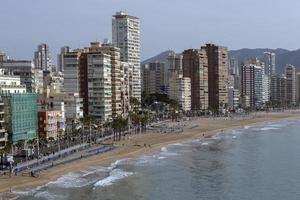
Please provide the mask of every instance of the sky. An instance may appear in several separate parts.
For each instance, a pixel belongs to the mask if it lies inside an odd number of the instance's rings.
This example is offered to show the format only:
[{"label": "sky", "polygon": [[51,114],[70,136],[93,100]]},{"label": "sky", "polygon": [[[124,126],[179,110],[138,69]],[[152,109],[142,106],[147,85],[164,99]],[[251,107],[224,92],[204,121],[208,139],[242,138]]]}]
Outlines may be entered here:
[{"label": "sky", "polygon": [[207,43],[211,43],[226,46],[231,50],[243,48],[284,48],[292,50],[300,48],[300,0],[295,0],[165,0],[0,0],[0,50],[5,51],[12,59],[32,59],[38,44],[47,43],[50,47],[54,61],[61,46],[67,46],[78,48],[89,46],[90,41],[102,41],[106,38],[111,39],[111,23],[112,15],[121,10],[140,18],[141,28],[141,54],[142,60],[146,59],[166,50],[172,50],[179,52],[189,48],[198,48]]}]

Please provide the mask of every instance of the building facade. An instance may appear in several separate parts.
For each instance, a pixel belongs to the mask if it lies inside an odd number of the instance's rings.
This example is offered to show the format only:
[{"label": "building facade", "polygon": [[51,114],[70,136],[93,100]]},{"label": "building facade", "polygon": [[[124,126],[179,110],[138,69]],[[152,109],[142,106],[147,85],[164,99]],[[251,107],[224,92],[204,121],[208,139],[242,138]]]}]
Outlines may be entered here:
[{"label": "building facade", "polygon": [[267,75],[270,81],[272,78],[272,76],[276,74],[276,54],[271,52],[264,52],[264,57],[263,61],[265,65],[264,71],[265,75]]},{"label": "building facade", "polygon": [[208,94],[208,61],[206,51],[202,49],[188,49],[190,50],[185,50],[182,54],[183,58],[182,63],[183,73],[183,77],[185,77],[190,78],[191,82],[191,109],[194,110],[204,110],[208,109],[209,105]]},{"label": "building facade", "polygon": [[241,95],[245,103],[245,99],[248,99],[250,108],[259,108],[263,103],[263,70],[261,66],[257,66],[252,64],[247,64],[249,65],[244,65],[242,68],[242,90]]},{"label": "building facade", "polygon": [[63,60],[64,78],[64,91],[67,93],[79,93],[80,87],[79,85],[80,75],[79,69],[81,52],[70,52],[63,55]]},{"label": "building facade", "polygon": [[79,93],[66,93],[64,97],[64,100],[65,114],[66,128],[73,127],[74,123],[75,122],[79,121],[82,117],[83,119],[83,109],[82,100],[79,95]]},{"label": "building facade", "polygon": [[110,55],[111,61],[111,83],[112,103],[111,101],[112,107],[112,113],[113,117],[116,117],[122,114],[122,110],[121,91],[121,85],[120,56],[120,49],[116,47],[115,47],[111,44],[107,43],[101,44],[98,42],[93,42],[92,44],[91,42],[91,47],[89,48],[89,52],[101,52],[105,54]]},{"label": "building facade", "polygon": [[169,80],[169,86],[170,86],[168,95],[170,99],[176,100],[178,104],[180,109],[184,111],[190,111],[191,109],[191,79],[188,77],[183,77],[183,75],[179,73],[178,74],[176,70],[173,70],[173,72]]},{"label": "building facade", "polygon": [[113,16],[112,23],[112,41],[114,46],[120,48],[120,58],[122,62],[128,62],[134,64],[133,73],[133,97],[134,97],[141,101],[141,77],[140,54],[140,21],[138,17],[131,16],[124,12],[118,12]]},{"label": "building facade", "polygon": [[165,73],[165,63],[159,62],[151,62],[153,63],[146,64],[143,66],[142,67],[142,72],[143,90],[143,95],[148,95],[156,93],[162,94],[166,94],[167,92],[167,86],[164,84],[166,83],[165,78],[166,78]]},{"label": "building facade", "polygon": [[49,109],[51,110],[45,109],[44,110],[40,110],[38,113],[38,124],[39,136],[40,138],[44,138],[48,140],[51,138],[52,138],[55,140],[64,135],[64,129],[65,124],[62,112],[60,111],[62,110]]},{"label": "building facade", "polygon": [[63,72],[64,70],[64,55],[68,54],[70,52],[70,48],[69,46],[65,46],[60,49],[60,54],[57,55],[57,71]]},{"label": "building facade", "polygon": [[112,86],[111,79],[111,56],[107,54],[100,53],[91,53],[87,55],[88,77],[88,110],[90,115],[95,117],[98,120],[102,121],[106,121],[112,118],[112,91],[111,84]]},{"label": "building facade", "polygon": [[26,93],[26,87],[25,85],[21,85],[21,82],[20,77],[14,76],[3,75],[3,72],[2,74],[0,69],[0,94],[3,93],[3,94],[18,93]]},{"label": "building facade", "polygon": [[26,86],[26,92],[31,93],[31,92],[35,92],[35,84],[34,69],[34,65],[32,61],[22,60],[6,60],[8,61],[0,62],[0,69],[3,69],[3,74],[5,75],[12,76],[10,75],[18,76],[20,77],[21,83],[21,84]]},{"label": "building facade", "polygon": [[7,135],[7,133],[4,126],[4,104],[0,95],[0,150],[4,148],[5,148],[6,144],[8,140]]},{"label": "building facade", "polygon": [[121,92],[122,106],[122,113],[123,117],[129,116],[128,115],[131,110],[130,99],[131,96],[132,98],[133,76],[133,71],[134,65],[130,63],[125,62],[121,62],[121,69],[120,67],[121,75],[121,88],[122,88]]},{"label": "building facade", "polygon": [[296,76],[296,103],[299,104],[300,102],[300,73],[297,73]]},{"label": "building facade", "polygon": [[272,76],[271,85],[271,102],[275,105],[284,105],[286,102],[286,77],[283,75],[274,75]]},{"label": "building facade", "polygon": [[231,85],[228,89],[228,108],[231,110],[235,110],[239,108],[240,102],[240,93],[239,89],[236,89],[232,86]]},{"label": "building facade", "polygon": [[51,59],[50,50],[48,45],[43,43],[43,44],[38,45],[37,49],[38,50],[34,52],[34,64],[36,69],[47,70],[52,72],[53,71],[52,67],[52,63]]},{"label": "building facade", "polygon": [[36,138],[37,124],[37,95],[33,93],[26,93],[22,94],[1,94],[4,105],[4,126],[8,133],[9,139],[14,145],[19,141],[27,141]]},{"label": "building facade", "polygon": [[205,46],[200,48],[206,51],[206,55],[208,59],[208,81],[209,107],[213,109],[219,109],[223,108],[227,103],[228,105],[228,51],[226,47],[218,46],[217,46],[213,44],[208,44]]},{"label": "building facade", "polygon": [[286,65],[285,69],[286,85],[286,101],[287,105],[295,105],[296,103],[296,71],[294,66],[292,65]]}]

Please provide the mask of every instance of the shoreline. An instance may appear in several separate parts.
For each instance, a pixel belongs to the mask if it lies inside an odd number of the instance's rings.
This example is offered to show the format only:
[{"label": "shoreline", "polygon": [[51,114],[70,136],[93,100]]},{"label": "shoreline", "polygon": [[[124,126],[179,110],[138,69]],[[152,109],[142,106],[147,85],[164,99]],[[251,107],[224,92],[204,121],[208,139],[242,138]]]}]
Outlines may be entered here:
[{"label": "shoreline", "polygon": [[[118,147],[117,149],[107,153],[91,157],[91,158],[81,160],[75,163],[64,165],[41,173],[40,177],[36,178],[21,176],[14,176],[11,178],[4,178],[0,177],[0,193],[10,193],[10,191],[31,190],[39,186],[43,186],[48,183],[55,180],[64,175],[71,172],[75,172],[91,168],[92,167],[103,166],[107,167],[118,160],[136,158],[151,154],[163,147],[171,144],[183,142],[196,139],[208,138],[220,133],[241,128],[245,126],[255,126],[287,120],[299,119],[300,115],[300,112],[286,113],[259,113],[251,119],[244,119],[240,120],[234,119],[227,120],[214,118],[208,119],[199,119],[191,121],[181,122],[179,123],[187,123],[190,127],[194,125],[198,126],[197,128],[193,129],[184,128],[183,133],[177,134],[171,133],[163,134],[161,133],[147,132],[147,134],[137,135],[129,135],[125,140],[115,143]],[[151,147],[135,146],[137,144],[151,144]],[[178,122],[166,122],[162,124],[174,125]]]}]

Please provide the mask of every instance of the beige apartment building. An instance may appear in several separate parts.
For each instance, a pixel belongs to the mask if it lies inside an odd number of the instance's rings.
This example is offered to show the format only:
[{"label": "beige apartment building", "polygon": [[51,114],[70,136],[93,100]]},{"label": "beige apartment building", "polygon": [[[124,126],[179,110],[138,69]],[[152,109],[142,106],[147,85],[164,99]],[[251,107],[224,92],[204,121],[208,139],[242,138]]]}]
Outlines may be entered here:
[{"label": "beige apartment building", "polygon": [[170,70],[169,89],[169,94],[168,92],[169,98],[176,100],[178,102],[180,109],[182,109],[184,111],[190,111],[191,109],[191,79],[188,77],[183,77],[183,75],[179,73],[175,70]]}]

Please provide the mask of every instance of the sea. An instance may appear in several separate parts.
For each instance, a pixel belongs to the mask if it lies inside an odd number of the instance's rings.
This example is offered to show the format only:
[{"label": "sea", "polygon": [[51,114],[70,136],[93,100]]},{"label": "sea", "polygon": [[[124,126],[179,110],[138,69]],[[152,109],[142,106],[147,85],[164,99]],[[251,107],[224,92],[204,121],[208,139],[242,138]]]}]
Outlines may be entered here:
[{"label": "sea", "polygon": [[81,199],[94,200],[240,200],[300,200],[300,120],[294,119],[254,126],[247,126],[220,134],[208,139],[198,139],[165,146],[153,154],[134,159],[125,159],[116,161],[109,167],[94,167],[83,171],[69,173],[45,185],[29,191],[14,191],[21,200],[77,200]]}]

